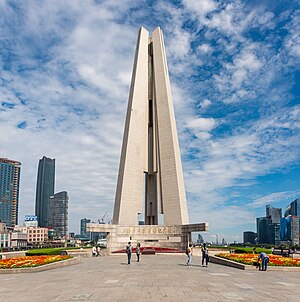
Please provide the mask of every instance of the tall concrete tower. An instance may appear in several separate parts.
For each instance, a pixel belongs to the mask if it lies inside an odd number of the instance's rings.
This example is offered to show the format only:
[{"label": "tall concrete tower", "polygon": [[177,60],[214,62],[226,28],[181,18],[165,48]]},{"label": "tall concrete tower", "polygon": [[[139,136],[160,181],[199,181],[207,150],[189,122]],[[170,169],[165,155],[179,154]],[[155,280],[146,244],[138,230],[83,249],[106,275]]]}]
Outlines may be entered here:
[{"label": "tall concrete tower", "polygon": [[37,176],[36,195],[35,214],[38,218],[38,223],[40,227],[49,227],[50,208],[49,208],[50,196],[54,195],[55,179],[55,159],[48,158],[44,156],[39,161],[38,172]]},{"label": "tall concrete tower", "polygon": [[173,105],[164,44],[162,31],[158,26],[149,38],[149,31],[142,27],[139,32],[137,43],[131,84],[124,132],[113,216],[113,224],[122,225],[138,225],[138,216],[144,208],[146,225],[158,225],[158,213],[163,214],[164,225],[181,225],[188,224],[188,216],[181,160]]}]

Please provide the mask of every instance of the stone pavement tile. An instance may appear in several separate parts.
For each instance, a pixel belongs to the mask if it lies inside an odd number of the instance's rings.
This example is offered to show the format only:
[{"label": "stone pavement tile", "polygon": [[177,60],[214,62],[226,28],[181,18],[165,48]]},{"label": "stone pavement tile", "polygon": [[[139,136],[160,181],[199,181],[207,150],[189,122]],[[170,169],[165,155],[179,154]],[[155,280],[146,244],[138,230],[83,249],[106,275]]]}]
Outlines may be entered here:
[{"label": "stone pavement tile", "polygon": [[208,288],[204,286],[196,286],[198,285],[190,287],[193,291],[194,296],[195,294],[198,295],[200,293],[205,292],[209,292]]},{"label": "stone pavement tile", "polygon": [[226,300],[236,301],[240,301],[244,300],[238,293],[234,292],[219,292],[219,294],[223,296]]},{"label": "stone pavement tile", "polygon": [[[0,275],[0,302],[37,302],[102,301],[106,302],[125,301],[185,301],[212,302],[241,301],[238,297],[250,302],[264,301],[271,302],[281,302],[288,292],[289,302],[298,302],[300,283],[299,273],[270,271],[264,272],[253,271],[249,272],[212,264],[207,269],[199,266],[186,267],[184,264],[186,259],[182,256],[155,255],[154,257],[142,257],[142,263],[133,263],[129,266],[120,264],[124,262],[124,256],[114,256],[84,259],[81,264],[45,272],[30,274]],[[194,264],[199,260],[194,258]]]},{"label": "stone pavement tile", "polygon": [[299,302],[299,295],[288,295],[288,301],[291,302]]},{"label": "stone pavement tile", "polygon": [[174,286],[162,286],[161,288],[160,286],[160,291],[163,295],[163,297],[174,299],[178,298],[178,292]]},{"label": "stone pavement tile", "polygon": [[224,297],[221,295],[217,293],[215,294],[216,293],[206,292],[202,292],[199,297],[199,301],[208,302],[224,302]]},{"label": "stone pavement tile", "polygon": [[233,284],[240,288],[246,290],[254,290],[254,287],[248,284],[244,283],[235,283]]}]

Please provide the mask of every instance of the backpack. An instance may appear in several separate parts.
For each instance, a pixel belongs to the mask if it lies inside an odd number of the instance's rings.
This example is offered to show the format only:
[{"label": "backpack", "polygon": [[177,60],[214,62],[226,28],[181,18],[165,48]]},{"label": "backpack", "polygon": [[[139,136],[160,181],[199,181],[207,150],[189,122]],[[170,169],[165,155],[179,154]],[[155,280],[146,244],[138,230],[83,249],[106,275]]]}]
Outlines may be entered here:
[{"label": "backpack", "polygon": [[187,256],[190,252],[190,250],[188,246],[186,249],[186,254]]},{"label": "backpack", "polygon": [[130,246],[128,244],[126,247],[126,253],[129,254],[130,252]]}]

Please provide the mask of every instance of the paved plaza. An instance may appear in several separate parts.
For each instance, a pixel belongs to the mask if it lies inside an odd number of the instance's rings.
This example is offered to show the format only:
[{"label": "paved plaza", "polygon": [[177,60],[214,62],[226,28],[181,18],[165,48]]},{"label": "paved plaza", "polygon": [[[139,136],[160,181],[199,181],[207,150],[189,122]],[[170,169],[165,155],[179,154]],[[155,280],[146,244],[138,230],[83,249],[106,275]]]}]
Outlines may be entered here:
[{"label": "paved plaza", "polygon": [[0,301],[6,302],[15,301],[13,302],[84,301],[188,301],[286,301],[293,302],[300,301],[299,291],[300,281],[300,272],[258,271],[245,271],[210,263],[208,268],[200,266],[200,257],[193,257],[193,266],[187,268],[185,255],[155,255],[141,256],[141,262],[135,262],[135,254],[131,265],[126,265],[126,255],[119,255],[93,258],[83,258],[81,264],[35,273],[0,274]]}]

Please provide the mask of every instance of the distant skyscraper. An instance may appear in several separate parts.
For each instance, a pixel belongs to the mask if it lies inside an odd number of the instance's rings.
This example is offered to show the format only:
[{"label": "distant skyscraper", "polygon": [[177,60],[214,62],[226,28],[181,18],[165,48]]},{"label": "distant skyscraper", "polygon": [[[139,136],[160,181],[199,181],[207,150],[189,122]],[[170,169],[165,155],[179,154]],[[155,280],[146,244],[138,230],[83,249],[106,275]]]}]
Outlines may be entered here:
[{"label": "distant skyscraper", "polygon": [[300,233],[300,198],[296,199],[290,203],[286,209],[285,214],[284,216],[287,217],[290,215],[293,216],[298,216],[299,220],[299,235]]},{"label": "distant skyscraper", "polygon": [[256,219],[257,223],[257,229],[258,243],[262,244],[267,243],[269,243],[269,231],[268,233],[269,228],[268,227],[270,223],[271,225],[271,219],[269,219],[265,217],[261,217]]},{"label": "distant skyscraper", "polygon": [[244,232],[243,233],[243,240],[244,244],[245,244],[249,243],[254,245],[255,244],[256,244],[257,235],[258,234],[252,231],[246,231]]},{"label": "distant skyscraper", "polygon": [[291,209],[289,210],[291,211],[290,215],[296,216],[300,217],[300,198],[296,199],[290,204]]},{"label": "distant skyscraper", "polygon": [[280,224],[278,223],[272,223],[272,219],[265,217],[261,217],[256,219],[257,221],[257,233],[258,243],[261,244],[276,244],[279,242],[280,238]]},{"label": "distant skyscraper", "polygon": [[91,235],[90,232],[87,232],[87,224],[92,222],[91,221],[90,219],[83,218],[82,220],[81,218],[80,230],[80,234],[83,236],[89,238],[87,239],[91,239]]},{"label": "distant skyscraper", "polygon": [[48,158],[44,156],[43,158],[39,160],[36,191],[36,195],[35,214],[38,218],[38,222],[40,227],[49,227],[49,206],[50,196],[54,196],[55,176],[55,159]]},{"label": "distant skyscraper", "polygon": [[203,237],[200,233],[198,234],[197,243],[200,244],[204,243],[204,241]]},{"label": "distant skyscraper", "polygon": [[266,208],[266,217],[270,219],[271,219],[272,223],[280,223],[280,220],[282,216],[282,209],[280,208],[275,208],[270,205],[267,205]]},{"label": "distant skyscraper", "polygon": [[62,191],[62,192],[57,193],[50,197],[49,208],[49,226],[51,226],[54,230],[58,232],[60,236],[67,236],[68,234],[68,195],[66,191]]},{"label": "distant skyscraper", "polygon": [[20,169],[21,163],[16,161],[5,158],[0,158],[0,221],[4,222],[8,226],[14,226],[18,224],[18,213],[19,195],[20,173]]},{"label": "distant skyscraper", "polygon": [[280,240],[283,241],[288,241],[295,245],[295,244],[299,244],[299,220],[298,216],[294,216],[290,215],[289,216],[281,218],[280,225]]}]

